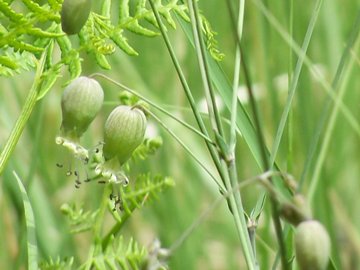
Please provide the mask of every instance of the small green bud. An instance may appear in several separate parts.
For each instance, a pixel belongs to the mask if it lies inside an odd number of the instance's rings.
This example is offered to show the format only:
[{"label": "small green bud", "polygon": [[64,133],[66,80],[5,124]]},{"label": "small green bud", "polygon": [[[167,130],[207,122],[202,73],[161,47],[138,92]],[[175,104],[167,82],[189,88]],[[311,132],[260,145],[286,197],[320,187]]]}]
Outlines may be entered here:
[{"label": "small green bud", "polygon": [[302,222],[307,220],[311,220],[312,219],[311,210],[305,198],[302,194],[296,193],[292,199],[292,202],[285,202],[281,204],[280,212],[283,218],[284,218],[289,222],[295,226],[296,226]]},{"label": "small green bud", "polygon": [[301,270],[325,270],[328,264],[330,253],[331,245],[329,236],[324,226],[320,222],[313,220],[309,220],[301,223],[297,226],[295,234],[295,246],[296,258],[298,263]]},{"label": "small green bud", "polygon": [[115,157],[116,157],[122,166],[130,157],[132,153],[142,142],[144,137],[146,126],[146,118],[142,110],[136,107],[132,107],[124,105],[120,105],[111,112],[105,124],[104,135],[104,141],[103,154],[106,161]]},{"label": "small green bud", "polygon": [[77,141],[86,130],[101,108],[103,102],[104,96],[102,88],[96,80],[86,77],[78,77],[66,87],[63,93],[61,102],[62,112],[62,121],[61,130],[64,137]]},{"label": "small green bud", "polygon": [[61,20],[62,30],[69,35],[75,34],[79,33],[82,28],[86,22],[90,13],[91,7],[91,0],[64,0],[62,7],[61,14]]}]

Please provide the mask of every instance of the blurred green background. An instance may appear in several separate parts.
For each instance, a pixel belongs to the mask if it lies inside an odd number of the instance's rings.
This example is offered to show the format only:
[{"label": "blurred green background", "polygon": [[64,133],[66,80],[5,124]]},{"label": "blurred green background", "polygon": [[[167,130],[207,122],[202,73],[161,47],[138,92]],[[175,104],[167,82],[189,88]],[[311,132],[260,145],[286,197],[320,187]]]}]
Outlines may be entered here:
[{"label": "blurred green background", "polygon": [[[22,201],[12,172],[16,171],[24,182],[35,214],[36,229],[41,259],[76,256],[75,265],[83,262],[86,258],[91,238],[88,233],[70,235],[67,221],[60,211],[61,204],[74,202],[89,210],[96,209],[102,196],[103,186],[94,184],[84,185],[79,189],[75,189],[73,180],[66,177],[66,172],[56,167],[57,161],[66,164],[72,160],[54,141],[61,123],[60,99],[63,85],[69,77],[65,69],[62,77],[44,99],[38,103],[1,178],[0,199],[0,263],[0,269],[26,269],[26,237]],[[160,151],[149,160],[137,163],[133,170],[137,172],[157,172],[175,178],[176,186],[162,194],[157,201],[136,212],[122,232],[126,239],[133,237],[146,247],[156,238],[160,239],[163,247],[170,247],[190,225],[220,194],[211,179],[161,127],[150,120],[153,131],[162,136],[164,143]],[[358,194],[360,190],[360,145],[359,135],[340,111],[333,130],[326,130],[331,133],[331,141],[321,170],[320,183],[311,206],[315,217],[323,222],[331,235],[333,247],[333,259],[338,269],[360,269],[360,206]],[[289,46],[279,33],[262,14],[258,6],[249,0],[246,4],[243,40],[247,61],[250,67],[252,82],[258,92],[257,99],[268,148],[271,149],[287,97],[289,65],[294,68],[298,56],[293,52],[291,60]],[[195,126],[195,122],[162,38],[144,38],[127,32],[130,43],[139,53],[139,57],[131,57],[119,50],[109,59],[112,71],[101,71],[91,57],[84,55],[83,76],[99,71],[130,87]],[[225,202],[206,219],[176,251],[169,261],[170,269],[245,269],[240,245],[230,213]],[[277,160],[281,169],[290,173],[298,180],[302,177],[304,167],[313,148],[312,142],[328,97],[320,83],[309,71],[308,67],[304,66],[299,79],[292,114],[293,151],[289,153],[287,135],[283,138]],[[357,0],[327,0],[323,3],[307,54],[329,84],[333,80],[342,54],[346,46],[360,7]],[[20,112],[34,76],[34,72],[24,72],[11,78],[0,77],[0,149],[3,146]],[[210,1],[199,1],[200,8],[216,32],[219,48],[226,56],[220,64],[231,82],[234,69],[235,45],[225,1]],[[178,23],[177,30],[168,30],[175,50],[196,100],[200,104],[203,98],[202,84],[194,50]],[[258,258],[262,269],[270,269],[276,254],[277,247],[268,204],[258,224]],[[350,52],[350,58],[354,63],[352,68],[344,75],[349,76],[343,103],[360,124],[360,53],[358,37],[356,45]],[[84,137],[84,144],[88,146],[96,145],[102,138],[102,126],[108,114],[118,101],[120,90],[104,80],[98,79],[105,91],[105,106]],[[205,145],[200,138],[170,119],[159,114],[162,119],[216,175]],[[293,38],[301,47],[314,7],[314,1],[293,1]],[[237,161],[239,179],[246,179],[261,172],[244,141],[238,136]],[[284,29],[289,30],[290,0],[262,2],[281,24]],[[253,184],[242,191],[246,210],[250,212],[263,188]],[[301,192],[306,195],[319,155],[317,147]],[[104,222],[109,229],[114,221],[109,214]],[[222,112],[224,117],[229,117],[229,111],[224,107]],[[242,96],[243,106],[251,113],[247,103]],[[239,87],[239,95],[243,96],[244,87]],[[320,136],[320,145],[326,133],[322,132]]]}]

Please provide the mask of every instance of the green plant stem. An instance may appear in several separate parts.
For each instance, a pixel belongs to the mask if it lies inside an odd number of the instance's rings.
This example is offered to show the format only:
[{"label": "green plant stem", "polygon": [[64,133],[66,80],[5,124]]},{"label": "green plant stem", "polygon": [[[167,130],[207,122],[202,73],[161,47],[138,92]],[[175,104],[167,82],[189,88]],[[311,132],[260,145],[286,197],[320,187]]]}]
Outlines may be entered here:
[{"label": "green plant stem", "polygon": [[[348,89],[346,86],[349,81],[350,75],[356,59],[352,57],[349,63],[344,71],[344,77],[339,91],[338,96],[337,102],[335,102],[333,110],[330,116],[329,122],[327,127],[324,133],[325,134],[315,168],[313,175],[311,179],[310,185],[308,193],[308,198],[310,203],[313,203],[316,189],[318,186],[322,167],[327,156],[327,152],[329,148],[337,118],[339,111],[339,104]],[[358,30],[360,27],[360,15],[358,18]],[[359,46],[360,42],[358,42],[355,46]],[[359,32],[357,30],[357,38]]]},{"label": "green plant stem", "polygon": [[[288,143],[287,164],[287,171],[292,171],[293,163],[293,116],[292,109],[290,109],[288,119]],[[289,51],[288,72],[288,89],[292,88],[291,87],[293,68],[293,54],[291,46],[289,46]],[[292,38],[293,36],[293,25],[294,17],[293,19],[294,13],[294,5],[293,0],[290,0],[289,3],[289,34]]]},{"label": "green plant stem", "polygon": [[128,212],[124,211],[124,213],[121,217],[121,222],[117,222],[106,235],[103,239],[102,242],[102,248],[104,251],[106,247],[107,247],[112,236],[114,236],[122,229],[124,225],[131,215]]},{"label": "green plant stem", "polygon": [[207,168],[185,144],[181,140],[178,136],[161,121],[155,114],[148,110],[145,111],[168,132],[184,149],[200,166],[214,181],[218,186],[221,192],[224,192],[224,187]]},{"label": "green plant stem", "polygon": [[[247,65],[239,35],[237,31],[236,22],[231,5],[231,1],[227,0],[227,4],[229,11],[234,32],[235,39],[240,50],[240,54],[242,62],[243,72],[250,100],[250,105],[253,111],[254,119],[255,124],[258,143],[261,153],[263,166],[265,169],[265,171],[269,170],[270,166],[267,153],[266,152],[266,146],[260,120],[258,109],[256,103],[253,93],[250,76]],[[278,213],[278,204],[274,197],[270,196],[271,209],[273,221],[278,242],[281,258],[283,270],[288,270],[289,268],[287,261],[286,247],[284,239],[282,232],[282,228],[279,214]],[[270,178],[270,182],[272,182],[272,178]]]},{"label": "green plant stem", "polygon": [[[215,117],[212,121],[214,131],[219,133],[219,135],[223,136],[223,132],[219,114],[215,101],[215,96],[211,81],[206,58],[206,53],[200,24],[199,13],[196,1],[192,0],[188,0],[189,11],[192,23],[194,41],[203,82],[205,95],[207,98],[207,102],[210,114],[209,115]],[[232,212],[244,254],[249,269],[256,269],[256,263],[252,247],[247,228],[241,197],[239,190],[235,190],[234,193],[229,196],[229,200]],[[223,161],[222,164],[223,168],[228,172],[224,180],[225,186],[228,191],[238,184],[237,174],[236,169],[234,147],[232,148],[231,159],[227,162]]]},{"label": "green plant stem", "polygon": [[[232,100],[231,113],[231,119],[229,145],[231,151],[235,151],[236,139],[236,124],[237,116],[238,94],[238,89],[239,81],[241,66],[241,58],[239,46],[237,45],[236,47],[234,67],[233,90]],[[244,13],[245,7],[245,0],[240,0],[239,3],[238,19],[237,28],[237,32],[240,40],[241,40],[243,28]]]},{"label": "green plant stem", "polygon": [[182,125],[201,137],[205,140],[211,144],[215,145],[215,143],[206,135],[199,131],[198,130],[187,123],[176,117],[172,114],[147,98],[141,95],[136,91],[118,82],[103,74],[99,73],[95,73],[89,76],[90,77],[99,77],[103,78],[117,86],[132,94],[142,100],[149,104],[151,106],[168,116]]},{"label": "green plant stem", "polygon": [[46,60],[47,49],[43,53],[41,58],[38,63],[36,73],[34,79],[33,84],[29,92],[22,109],[21,113],[14,126],[10,134],[0,155],[0,175],[2,175],[6,165],[18,142],[20,137],[31,114],[36,104],[38,95],[40,91],[41,83],[41,76],[44,68],[45,58]]},{"label": "green plant stem", "polygon": [[84,267],[86,270],[90,270],[92,265],[93,259],[97,254],[96,253],[100,251],[98,250],[103,250],[102,229],[103,222],[104,220],[104,216],[107,208],[109,197],[109,195],[111,191],[112,186],[111,184],[107,184],[104,189],[103,192],[102,198],[100,203],[100,207],[97,214],[95,223],[93,229],[93,241],[91,247],[89,251],[87,262]]},{"label": "green plant stem", "polygon": [[[311,74],[316,78],[318,78],[318,80],[328,96],[330,97],[333,102],[337,102],[336,99],[337,99],[336,95],[333,90],[333,88],[323,77],[314,66],[313,62],[309,58],[306,54],[303,54],[302,50],[296,43],[293,39],[283,28],[279,22],[269,11],[260,0],[251,0],[256,4],[260,10],[262,12],[269,22],[278,31],[279,35],[283,38],[285,42],[289,44],[298,57],[304,57],[304,63],[308,68]],[[356,133],[360,138],[360,125],[357,120],[357,119],[345,105],[341,100],[339,104],[339,109],[343,114],[345,118]]]},{"label": "green plant stem", "polygon": [[323,0],[318,0],[316,4],[303,42],[301,49],[301,53],[296,64],[294,75],[292,78],[288,96],[286,104],[280,121],[273,148],[270,160],[270,164],[271,168],[274,165],[276,157],[281,141],[282,136],[284,132],[285,126],[290,112],[293,99],[297,88],[298,82],[303,65],[305,57],[312,35],[322,4]]},{"label": "green plant stem", "polygon": [[[236,188],[232,194],[229,198],[232,209],[237,209],[237,211],[232,211],[236,225],[242,244],[245,260],[246,258],[247,264],[249,269],[256,269],[257,264],[252,243],[251,244],[250,236],[248,232],[247,224],[245,218],[245,213],[242,202],[240,190]],[[237,173],[235,161],[235,158],[226,164],[224,164],[228,170],[229,178],[225,180],[226,190],[233,190],[238,184]]]},{"label": "green plant stem", "polygon": [[[299,182],[299,190],[301,189],[304,183],[311,166],[313,158],[315,154],[316,149],[320,139],[321,133],[327,121],[331,105],[333,100],[329,97],[327,101],[321,114],[321,117],[319,121],[316,129],[313,136],[310,149],[311,149],[308,154],[306,160]],[[336,71],[336,73],[332,82],[332,87],[335,93],[339,89],[339,85],[341,77],[344,72],[345,65],[348,60],[350,56],[350,51],[353,46],[355,46],[356,39],[359,34],[360,22],[360,10],[358,13],[356,22],[354,23],[354,27],[350,36],[345,49],[342,55]],[[335,102],[336,106],[340,106],[341,100],[337,99]]]},{"label": "green plant stem", "polygon": [[[186,80],[176,56],[172,47],[164,26],[160,17],[159,13],[156,8],[153,0],[149,0],[152,9],[160,29],[163,38],[178,75],[186,96],[188,100],[198,125],[202,133],[208,137],[208,133],[206,129],[205,125],[197,108],[196,109],[196,104]],[[214,146],[207,141],[205,141],[207,147],[221,178],[224,179],[225,173],[220,163],[219,157],[217,152]]]},{"label": "green plant stem", "polygon": [[103,191],[103,195],[101,201],[99,210],[97,215],[95,224],[93,228],[95,244],[101,244],[101,239],[102,239],[101,235],[102,231],[102,225],[104,220],[104,216],[106,211],[109,199],[109,195],[111,191],[112,186],[111,184],[107,184],[104,189]]},{"label": "green plant stem", "polygon": [[200,70],[201,75],[209,114],[210,118],[210,122],[212,125],[213,130],[223,136],[224,134],[220,118],[221,118],[217,107],[214,90],[212,84],[211,80],[207,61],[206,56],[206,52],[204,42],[202,35],[201,22],[200,23],[199,13],[196,1],[192,0],[188,0],[188,4],[191,21],[193,33],[194,42]]},{"label": "green plant stem", "polygon": [[[151,6],[158,23],[161,32],[174,64],[190,104],[201,131],[207,135],[207,132],[202,120],[201,116],[196,108],[195,103],[182,71],[176,57],[162,23],[159,15],[152,0],[149,0]],[[255,262],[253,257],[251,245],[247,231],[247,229],[244,214],[236,203],[234,196],[230,196],[230,204],[235,211],[234,218],[239,235],[244,248],[244,254],[246,254],[246,257],[249,264],[249,269],[255,269]],[[219,173],[227,188],[231,188],[231,183],[226,167],[221,164],[216,151],[213,146],[206,142],[208,148],[217,169]]]}]

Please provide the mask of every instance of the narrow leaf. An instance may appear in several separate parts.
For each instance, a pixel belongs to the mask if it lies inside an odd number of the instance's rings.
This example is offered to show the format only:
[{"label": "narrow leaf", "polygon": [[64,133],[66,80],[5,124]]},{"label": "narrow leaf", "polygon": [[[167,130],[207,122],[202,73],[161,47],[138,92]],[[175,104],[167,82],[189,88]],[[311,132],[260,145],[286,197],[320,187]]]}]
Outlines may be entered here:
[{"label": "narrow leaf", "polygon": [[24,186],[23,185],[21,180],[14,170],[13,173],[17,181],[18,186],[20,190],[24,208],[26,226],[27,236],[27,241],[28,269],[31,270],[36,270],[38,269],[38,265],[37,261],[38,251],[36,239],[35,226],[35,220],[33,211],[26,191]]}]

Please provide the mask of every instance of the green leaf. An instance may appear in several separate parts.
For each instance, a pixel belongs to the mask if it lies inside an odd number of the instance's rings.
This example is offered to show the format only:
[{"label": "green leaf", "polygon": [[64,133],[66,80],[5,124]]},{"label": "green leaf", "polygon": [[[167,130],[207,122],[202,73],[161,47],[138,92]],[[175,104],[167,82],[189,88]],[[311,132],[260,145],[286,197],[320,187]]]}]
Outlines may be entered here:
[{"label": "green leaf", "polygon": [[35,220],[33,210],[25,188],[21,180],[14,170],[13,173],[17,181],[18,186],[21,193],[21,195],[24,207],[25,221],[26,225],[27,237],[27,247],[28,265],[28,269],[31,270],[36,270],[38,269],[38,265],[37,260],[38,252],[35,229]]}]

